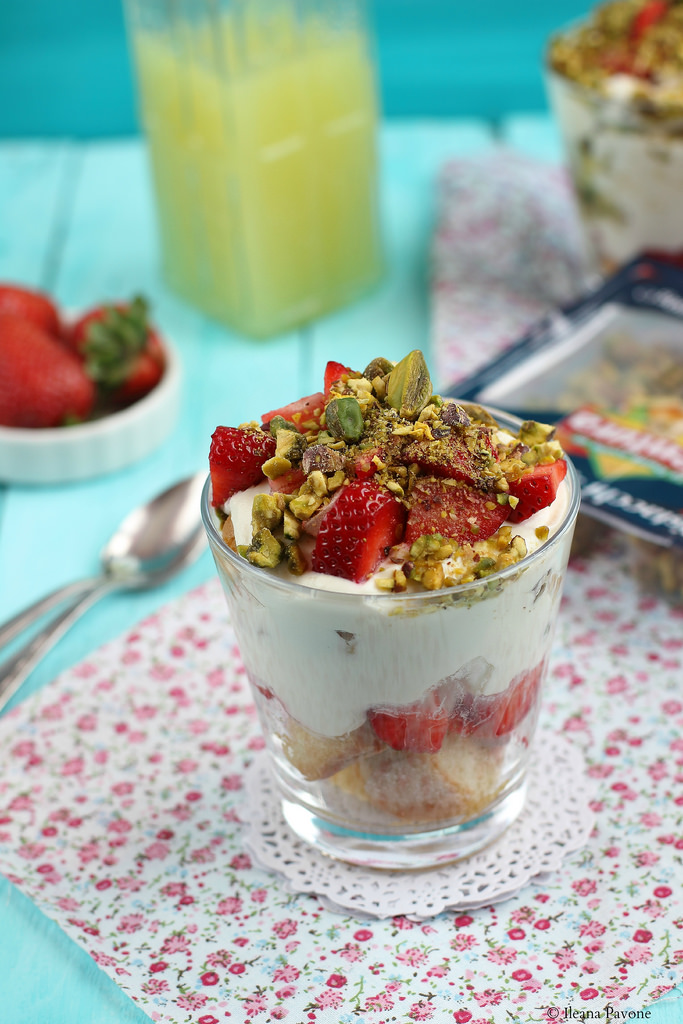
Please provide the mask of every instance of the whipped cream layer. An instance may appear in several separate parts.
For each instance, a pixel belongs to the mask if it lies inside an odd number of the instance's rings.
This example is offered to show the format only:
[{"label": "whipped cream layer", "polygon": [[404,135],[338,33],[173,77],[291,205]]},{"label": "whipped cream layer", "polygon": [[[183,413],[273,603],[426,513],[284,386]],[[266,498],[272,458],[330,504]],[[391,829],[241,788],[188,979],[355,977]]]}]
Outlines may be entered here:
[{"label": "whipped cream layer", "polygon": [[[491,694],[504,691],[515,677],[539,664],[549,650],[571,538],[569,530],[559,545],[538,540],[536,527],[548,525],[551,539],[567,518],[571,497],[571,486],[564,481],[553,504],[514,528],[514,533],[524,536],[533,558],[528,556],[512,568],[506,578],[492,577],[474,584],[406,595],[380,594],[372,579],[360,584],[313,572],[294,578],[286,568],[240,572],[225,557],[217,559],[245,662],[254,682],[272,690],[291,716],[312,731],[325,736],[341,736],[363,725],[369,708],[407,705],[420,700],[440,683],[446,692],[449,681],[474,693]],[[248,544],[251,539],[251,503],[260,486],[235,495],[228,504],[238,544]]]}]

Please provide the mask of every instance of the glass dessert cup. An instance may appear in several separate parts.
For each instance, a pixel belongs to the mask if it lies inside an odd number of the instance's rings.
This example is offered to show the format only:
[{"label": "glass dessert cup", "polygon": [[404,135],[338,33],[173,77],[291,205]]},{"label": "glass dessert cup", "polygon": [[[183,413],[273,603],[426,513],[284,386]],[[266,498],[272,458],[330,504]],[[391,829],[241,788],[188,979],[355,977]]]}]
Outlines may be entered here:
[{"label": "glass dessert cup", "polygon": [[[375,868],[418,869],[462,859],[496,840],[521,812],[526,794],[526,772],[580,496],[577,475],[570,464],[566,480],[569,498],[564,519],[548,541],[525,559],[491,576],[448,589],[399,593],[373,592],[351,593],[310,587],[253,566],[224,544],[210,500],[210,480],[202,498],[202,516],[264,732],[271,767],[281,793],[283,814],[296,835],[331,857]],[[379,740],[372,723],[382,719],[381,734],[392,743]]]},{"label": "glass dessert cup", "polygon": [[683,249],[683,112],[665,111],[632,99],[604,95],[551,70],[547,75],[547,89],[561,135],[580,217],[590,269],[606,277],[645,249],[673,253]]}]

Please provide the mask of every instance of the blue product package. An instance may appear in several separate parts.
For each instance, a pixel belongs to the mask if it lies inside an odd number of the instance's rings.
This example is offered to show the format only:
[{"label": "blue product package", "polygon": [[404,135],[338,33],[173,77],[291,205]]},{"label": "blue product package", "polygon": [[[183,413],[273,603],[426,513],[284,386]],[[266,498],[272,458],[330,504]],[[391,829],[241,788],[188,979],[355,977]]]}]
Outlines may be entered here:
[{"label": "blue product package", "polygon": [[665,259],[642,256],[629,263],[588,296],[544,318],[500,357],[458,385],[456,397],[557,425],[557,436],[579,471],[582,485],[582,511],[629,533],[632,538],[657,544],[658,552],[648,551],[651,564],[664,548],[681,559],[680,569],[674,564],[674,588],[683,593],[683,267]]}]

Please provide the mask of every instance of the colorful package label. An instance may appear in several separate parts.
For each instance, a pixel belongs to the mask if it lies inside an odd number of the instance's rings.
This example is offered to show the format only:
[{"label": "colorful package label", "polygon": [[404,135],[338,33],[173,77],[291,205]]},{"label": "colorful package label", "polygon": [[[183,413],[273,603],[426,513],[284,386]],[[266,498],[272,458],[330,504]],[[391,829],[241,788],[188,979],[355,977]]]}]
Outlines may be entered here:
[{"label": "colorful package label", "polygon": [[668,546],[683,547],[683,443],[675,437],[668,437],[650,430],[634,415],[625,415],[607,410],[586,406],[576,410],[561,420],[557,427],[557,436],[578,470],[582,485],[582,510],[649,540]]}]

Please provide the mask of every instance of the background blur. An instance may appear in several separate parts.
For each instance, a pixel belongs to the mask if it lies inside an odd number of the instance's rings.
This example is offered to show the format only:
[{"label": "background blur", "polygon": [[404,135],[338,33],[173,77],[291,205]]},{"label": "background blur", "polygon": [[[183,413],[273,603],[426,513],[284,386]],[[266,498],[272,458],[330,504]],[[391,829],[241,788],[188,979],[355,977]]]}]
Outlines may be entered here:
[{"label": "background blur", "polygon": [[[586,12],[590,5],[584,0],[488,0],[370,0],[370,13],[376,31],[383,110],[387,116],[484,117],[495,119],[511,111],[546,111],[542,77],[542,56],[549,33]],[[0,0],[0,137],[59,136],[81,137],[129,135],[137,131],[132,75],[128,57],[121,0]]]}]

